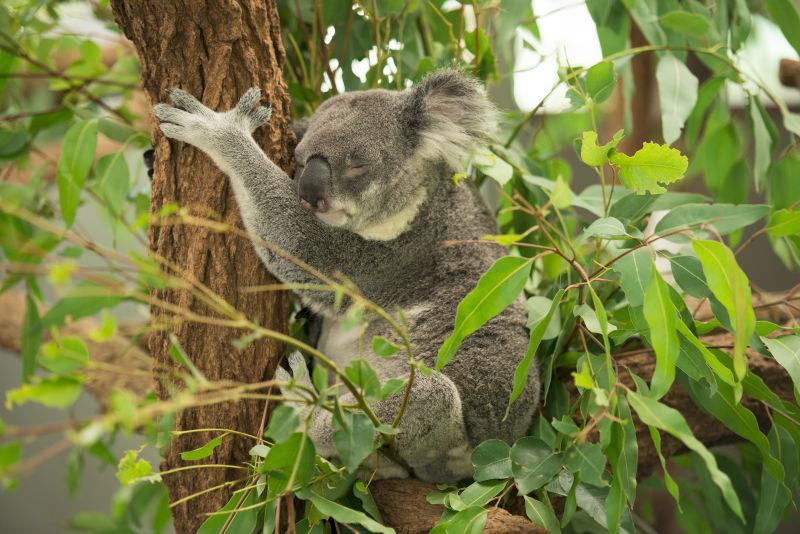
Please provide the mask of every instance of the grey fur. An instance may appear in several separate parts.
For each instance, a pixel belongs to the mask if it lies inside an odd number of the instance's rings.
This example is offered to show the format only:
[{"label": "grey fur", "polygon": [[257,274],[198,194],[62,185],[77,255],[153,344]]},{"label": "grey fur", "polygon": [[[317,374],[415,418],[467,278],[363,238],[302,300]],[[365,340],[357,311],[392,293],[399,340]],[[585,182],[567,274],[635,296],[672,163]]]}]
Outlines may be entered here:
[{"label": "grey fur", "polygon": [[[169,137],[187,142],[205,151],[230,178],[248,231],[329,275],[341,273],[354,282],[366,296],[390,312],[401,307],[407,316],[414,355],[433,368],[439,347],[452,330],[457,305],[488,267],[506,251],[496,244],[445,245],[449,240],[474,240],[496,231],[494,221],[471,184],[454,185],[452,177],[471,150],[490,139],[495,127],[495,114],[480,85],[457,72],[446,70],[431,75],[415,87],[401,92],[374,90],[347,93],[330,99],[296,132],[303,136],[295,151],[299,170],[310,157],[323,157],[330,166],[330,180],[324,186],[328,199],[347,216],[328,225],[299,203],[295,182],[266,157],[249,134],[269,117],[269,112],[256,106],[259,93],[249,90],[234,110],[215,114],[184,92],[172,93],[178,109],[161,104],[154,107],[163,132]],[[528,335],[522,301],[518,301],[464,341],[455,358],[437,375],[417,378],[398,436],[398,452],[417,477],[434,482],[452,482],[471,475],[470,449],[488,438],[498,438],[510,442],[525,434],[538,404],[539,382],[534,368],[528,384],[506,420],[502,419],[511,388],[514,369],[526,350]],[[330,292],[299,291],[301,300],[326,316],[320,348],[343,367],[358,356],[367,359],[383,379],[408,374],[404,358],[381,359],[359,345],[355,336],[342,332]],[[319,283],[314,277],[270,250],[255,247],[269,270],[286,283]],[[328,413],[319,411],[313,414],[312,436],[320,454],[334,455]],[[400,394],[377,403],[373,408],[381,420],[390,423],[400,408]],[[393,336],[382,320],[371,317],[362,338],[368,347],[373,335]],[[295,358],[291,363],[299,380],[304,378]],[[378,476],[397,476],[397,468],[384,470]]]}]

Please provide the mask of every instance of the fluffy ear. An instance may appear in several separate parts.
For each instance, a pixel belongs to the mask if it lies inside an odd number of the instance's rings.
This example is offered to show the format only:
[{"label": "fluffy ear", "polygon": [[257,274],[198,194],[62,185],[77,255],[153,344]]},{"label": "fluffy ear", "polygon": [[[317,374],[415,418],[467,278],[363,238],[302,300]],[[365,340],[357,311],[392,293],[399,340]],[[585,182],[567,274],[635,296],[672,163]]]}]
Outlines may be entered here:
[{"label": "fluffy ear", "polygon": [[426,159],[442,159],[453,168],[457,168],[463,160],[475,147],[492,139],[497,128],[496,111],[486,96],[484,89],[478,82],[455,70],[448,69],[438,71],[429,75],[418,84],[407,91],[406,99],[401,114],[401,126],[416,146],[417,154]]}]

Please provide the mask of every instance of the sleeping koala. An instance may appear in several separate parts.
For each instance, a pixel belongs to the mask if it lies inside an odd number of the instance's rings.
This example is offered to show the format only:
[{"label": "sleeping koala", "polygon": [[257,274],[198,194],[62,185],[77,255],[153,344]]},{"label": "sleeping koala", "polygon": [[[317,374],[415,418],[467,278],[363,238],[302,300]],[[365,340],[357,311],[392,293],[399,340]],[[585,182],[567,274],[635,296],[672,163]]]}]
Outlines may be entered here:
[{"label": "sleeping koala", "polygon": [[[479,84],[455,71],[443,69],[405,91],[368,90],[346,93],[327,100],[307,122],[295,152],[297,172],[294,180],[267,158],[250,134],[270,118],[270,109],[258,106],[260,91],[251,88],[232,111],[214,112],[180,89],[170,93],[176,107],[158,104],[154,111],[165,136],[192,144],[206,153],[230,178],[247,231],[329,276],[340,273],[356,284],[367,298],[389,311],[403,309],[415,357],[434,368],[439,347],[452,331],[456,306],[495,260],[506,254],[501,246],[489,243],[447,244],[448,241],[472,241],[496,232],[495,222],[472,185],[454,183],[453,176],[473,149],[491,139],[496,126],[494,110]],[[511,442],[525,433],[538,406],[539,377],[532,368],[527,386],[506,419],[502,420],[512,386],[513,371],[525,352],[528,340],[523,303],[518,301],[464,340],[452,362],[430,377],[417,373],[396,440],[398,454],[415,476],[429,482],[451,483],[471,475],[470,454],[473,447],[491,437]],[[358,344],[360,331],[343,329],[332,292],[297,291],[302,301],[324,317],[318,348],[343,369],[353,358],[366,358],[383,380],[408,375],[406,358],[380,358]],[[318,278],[269,248],[255,245],[267,268],[286,284],[320,284]],[[310,433],[319,454],[334,457],[330,412],[315,410]],[[402,392],[371,406],[382,422],[391,423],[402,405]],[[378,317],[370,317],[363,340],[378,334],[393,339],[391,327]],[[289,358],[296,380],[307,380],[307,370],[299,353]],[[397,469],[386,469],[377,476],[398,476]],[[288,372],[280,370],[279,378],[289,380]]]}]

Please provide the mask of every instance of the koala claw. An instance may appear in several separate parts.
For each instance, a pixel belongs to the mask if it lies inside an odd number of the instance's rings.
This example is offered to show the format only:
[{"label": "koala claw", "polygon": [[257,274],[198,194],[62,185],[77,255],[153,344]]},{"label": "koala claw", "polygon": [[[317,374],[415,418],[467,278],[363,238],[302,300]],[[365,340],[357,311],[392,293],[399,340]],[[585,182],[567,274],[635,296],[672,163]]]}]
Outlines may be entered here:
[{"label": "koala claw", "polygon": [[178,88],[174,88],[168,93],[171,99],[179,109],[184,110],[190,113],[194,113],[204,115],[209,115],[213,112],[201,103],[200,101],[190,94]]},{"label": "koala claw", "polygon": [[238,111],[247,114],[253,109],[258,102],[260,98],[261,94],[261,90],[257,87],[253,87],[246,91],[239,101],[236,107]]}]

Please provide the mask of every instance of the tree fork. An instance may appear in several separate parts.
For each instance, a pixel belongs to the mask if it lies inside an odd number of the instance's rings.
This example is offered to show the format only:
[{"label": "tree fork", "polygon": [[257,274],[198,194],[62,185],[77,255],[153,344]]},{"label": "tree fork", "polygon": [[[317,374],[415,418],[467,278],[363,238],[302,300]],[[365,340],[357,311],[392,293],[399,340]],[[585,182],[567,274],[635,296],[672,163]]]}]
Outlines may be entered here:
[{"label": "tree fork", "polygon": [[[230,109],[248,88],[257,86],[274,109],[270,123],[255,133],[255,139],[275,162],[286,170],[291,164],[290,101],[282,76],[285,55],[281,40],[277,7],[274,0],[210,0],[203,2],[183,2],[176,0],[112,0],[111,5],[118,25],[135,46],[140,60],[143,87],[151,104],[167,100],[169,88],[179,87],[197,96],[213,110]],[[200,281],[249,318],[270,329],[286,332],[287,295],[276,292],[247,294],[238,292],[241,287],[274,283],[247,240],[197,227],[152,225],[149,235],[151,252],[179,266],[182,276]],[[188,145],[168,141],[153,122],[152,136],[156,157],[152,186],[151,213],[156,214],[169,202],[215,214],[226,222],[241,225],[240,214],[227,179],[207,158]],[[262,339],[240,352],[232,344],[243,332],[214,325],[177,323],[172,331],[194,363],[211,380],[260,381],[272,375],[281,354],[280,344]],[[175,429],[222,427],[256,434],[265,407],[262,401],[246,401],[186,410],[176,415]],[[211,492],[172,509],[177,532],[195,532],[205,518],[203,514],[219,509],[230,498],[231,489]],[[189,470],[164,477],[172,501],[242,475],[224,470]],[[169,355],[169,333],[156,328],[148,340],[154,370],[164,371],[177,367]],[[170,469],[183,464],[178,453],[198,447],[214,436],[204,433],[192,433],[173,440],[161,469]],[[239,464],[248,459],[249,444],[244,439],[226,439],[213,455],[216,463]],[[215,315],[186,291],[168,290],[158,292],[158,297],[199,314]],[[179,384],[156,381],[154,387],[159,398],[168,398]],[[154,325],[173,319],[160,308],[150,309]]]}]

